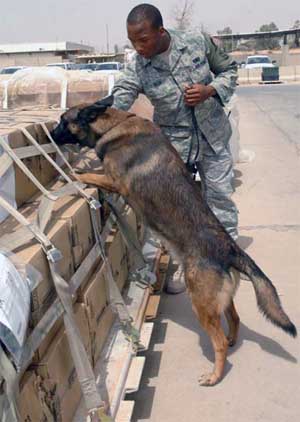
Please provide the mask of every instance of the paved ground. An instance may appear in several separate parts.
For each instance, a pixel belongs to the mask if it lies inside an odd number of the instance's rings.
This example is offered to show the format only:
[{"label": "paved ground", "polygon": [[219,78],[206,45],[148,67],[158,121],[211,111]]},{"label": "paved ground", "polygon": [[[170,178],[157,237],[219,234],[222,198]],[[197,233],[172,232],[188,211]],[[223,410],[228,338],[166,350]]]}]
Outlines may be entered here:
[{"label": "paved ground", "polygon": [[[197,377],[212,366],[213,353],[208,339],[193,314],[186,294],[174,296],[163,295],[150,349],[147,353],[146,365],[140,391],[132,397],[136,402],[133,421],[170,422],[226,422],[230,421],[295,422],[300,420],[300,369],[299,362],[300,354],[299,339],[294,340],[264,320],[258,312],[251,283],[243,280],[235,300],[242,322],[238,344],[230,352],[223,381],[213,388],[198,387]],[[300,331],[300,173],[299,159],[300,149],[300,86],[282,86],[240,87],[238,91],[239,100],[241,147],[255,152],[255,160],[250,163],[238,164],[236,172],[236,187],[235,200],[240,211],[240,234],[248,252],[271,278],[276,286],[286,310]]]}]

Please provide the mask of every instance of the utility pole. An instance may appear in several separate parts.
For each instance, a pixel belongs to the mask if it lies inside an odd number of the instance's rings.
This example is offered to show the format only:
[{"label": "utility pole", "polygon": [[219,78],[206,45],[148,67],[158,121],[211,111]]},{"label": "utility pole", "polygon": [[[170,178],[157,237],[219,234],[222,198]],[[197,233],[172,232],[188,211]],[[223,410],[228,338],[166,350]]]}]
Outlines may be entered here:
[{"label": "utility pole", "polygon": [[109,52],[109,43],[108,28],[108,24],[106,24],[106,35],[107,49],[107,55]]}]

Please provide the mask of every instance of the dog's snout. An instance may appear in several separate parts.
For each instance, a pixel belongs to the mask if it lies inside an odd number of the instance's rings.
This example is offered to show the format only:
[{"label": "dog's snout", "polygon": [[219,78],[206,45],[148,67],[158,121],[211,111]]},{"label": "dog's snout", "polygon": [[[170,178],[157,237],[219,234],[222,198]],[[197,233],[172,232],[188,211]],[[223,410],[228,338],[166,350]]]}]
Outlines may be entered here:
[{"label": "dog's snout", "polygon": [[60,123],[59,123],[57,124],[56,124],[50,132],[51,136],[56,143],[59,143],[60,141],[61,136]]},{"label": "dog's snout", "polygon": [[53,139],[57,144],[61,145],[69,143],[74,143],[74,141],[73,137],[68,129],[67,125],[65,125],[63,121],[60,121],[59,123],[55,125],[50,133]]}]

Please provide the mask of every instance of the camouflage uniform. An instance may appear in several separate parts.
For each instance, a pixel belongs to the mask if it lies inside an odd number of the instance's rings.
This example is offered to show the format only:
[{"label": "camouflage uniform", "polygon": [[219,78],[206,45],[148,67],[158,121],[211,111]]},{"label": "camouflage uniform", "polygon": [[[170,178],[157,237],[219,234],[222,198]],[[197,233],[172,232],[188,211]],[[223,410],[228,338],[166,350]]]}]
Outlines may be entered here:
[{"label": "camouflage uniform", "polygon": [[[233,202],[230,198],[233,191],[231,182],[233,173],[232,160],[229,148],[229,141],[231,134],[231,126],[222,106],[228,102],[234,91],[237,77],[237,69],[235,64],[226,53],[219,49],[207,35],[201,33],[195,34],[176,31],[169,31],[172,41],[169,58],[169,64],[158,55],[148,60],[137,54],[128,66],[124,75],[116,83],[113,89],[115,107],[128,110],[140,93],[145,94],[154,106],[154,121],[161,129],[186,162],[192,145],[191,159],[200,162],[205,175],[206,195],[207,200],[212,210],[231,235],[237,238],[237,210]],[[196,159],[195,155],[197,150],[197,138],[191,115],[191,108],[185,105],[183,94],[185,86],[197,83],[208,85],[215,87],[217,95],[208,99],[194,107],[200,142],[200,151]]]}]

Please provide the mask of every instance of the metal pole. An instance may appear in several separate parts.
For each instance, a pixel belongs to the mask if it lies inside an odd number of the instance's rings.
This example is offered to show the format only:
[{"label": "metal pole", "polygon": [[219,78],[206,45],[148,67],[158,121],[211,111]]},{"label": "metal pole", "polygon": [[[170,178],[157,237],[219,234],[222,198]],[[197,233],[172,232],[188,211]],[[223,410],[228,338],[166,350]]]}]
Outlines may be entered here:
[{"label": "metal pole", "polygon": [[107,55],[109,52],[109,44],[108,29],[108,24],[106,24],[106,34],[107,48]]}]

